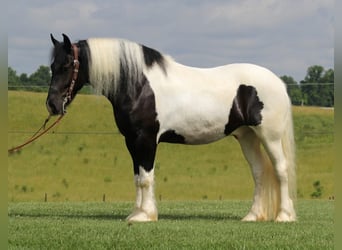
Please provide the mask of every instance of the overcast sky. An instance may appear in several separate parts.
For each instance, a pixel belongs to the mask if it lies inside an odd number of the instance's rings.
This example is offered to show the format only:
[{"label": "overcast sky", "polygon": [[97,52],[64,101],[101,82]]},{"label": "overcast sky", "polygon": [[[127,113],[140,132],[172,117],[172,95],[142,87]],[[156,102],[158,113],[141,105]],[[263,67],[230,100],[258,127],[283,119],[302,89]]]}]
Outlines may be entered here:
[{"label": "overcast sky", "polygon": [[137,0],[71,0],[17,0],[8,2],[8,64],[19,73],[32,73],[41,65],[49,65],[50,50],[52,46],[49,35],[52,32],[58,40],[62,39],[61,33],[65,33],[74,41],[91,37],[113,37],[124,38],[141,43],[170,55],[178,62],[195,67],[209,67],[238,62],[246,62],[258,64],[267,67],[279,75],[289,75],[299,81],[305,78],[307,68],[312,65],[321,65],[327,69],[334,66],[334,0],[171,0],[167,1]]}]

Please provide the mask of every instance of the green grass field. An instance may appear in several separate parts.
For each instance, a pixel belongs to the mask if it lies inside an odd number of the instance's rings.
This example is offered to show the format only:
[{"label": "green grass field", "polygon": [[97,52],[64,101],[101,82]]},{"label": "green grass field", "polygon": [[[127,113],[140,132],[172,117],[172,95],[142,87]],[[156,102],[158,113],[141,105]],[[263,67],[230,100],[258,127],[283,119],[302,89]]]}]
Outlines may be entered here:
[{"label": "green grass field", "polygon": [[[44,136],[21,151],[8,156],[8,200],[13,202],[26,201],[43,201],[46,193],[49,201],[101,201],[104,193],[107,201],[132,201],[135,195],[131,160],[124,144],[124,139],[118,132],[114,122],[111,105],[104,97],[89,95],[79,95],[68,109],[68,113],[54,131]],[[171,144],[159,144],[156,162],[156,196],[158,200],[202,200],[252,199],[253,183],[249,168],[235,139],[230,136],[215,143],[198,146],[190,146]],[[320,198],[327,199],[334,195],[333,172],[334,111],[330,109],[303,107],[294,107],[293,111],[297,149],[297,157],[298,197],[308,199],[315,190],[312,183],[319,181],[321,189]],[[41,125],[48,114],[45,105],[46,94],[39,93],[8,91],[8,117],[9,123],[8,148],[17,145],[28,139]]]},{"label": "green grass field", "polygon": [[330,201],[310,200],[300,200],[298,204],[298,222],[290,223],[261,222],[255,223],[241,222],[240,220],[247,212],[250,205],[250,201],[204,201],[178,202],[164,201],[159,203],[160,220],[156,223],[128,224],[123,220],[130,211],[132,204],[127,202],[103,203],[82,202],[78,203],[66,202],[40,203],[36,202],[10,203],[8,211],[9,215],[9,232],[8,249],[149,249],[272,249],[333,249],[334,234],[333,229],[333,212],[334,202]]}]

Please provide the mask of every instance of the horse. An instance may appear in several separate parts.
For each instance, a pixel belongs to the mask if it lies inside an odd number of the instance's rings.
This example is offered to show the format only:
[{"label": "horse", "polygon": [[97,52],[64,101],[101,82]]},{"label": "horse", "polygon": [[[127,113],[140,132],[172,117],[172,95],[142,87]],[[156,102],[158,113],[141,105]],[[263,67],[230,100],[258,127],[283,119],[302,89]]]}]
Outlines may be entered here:
[{"label": "horse", "polygon": [[63,34],[63,41],[58,41],[50,34],[53,45],[51,57],[51,81],[46,101],[46,105],[50,115],[63,115],[81,88],[89,82],[96,93],[104,95],[112,104],[115,121],[120,132],[124,136],[126,145],[133,162],[134,181],[136,189],[136,198],[133,211],[126,219],[130,222],[158,221],[158,214],[154,191],[154,162],[158,143],[176,143],[194,145],[211,143],[230,135],[235,137],[239,143],[244,156],[250,167],[254,182],[254,194],[251,208],[242,221],[265,221],[288,222],[297,220],[294,203],[296,198],[296,181],[295,148],[293,129],[292,107],[285,85],[282,80],[269,70],[257,65],[245,63],[237,63],[211,68],[198,68],[186,66],[176,62],[173,58],[154,49],[125,39],[109,38],[90,38],[72,43],[67,35]]}]

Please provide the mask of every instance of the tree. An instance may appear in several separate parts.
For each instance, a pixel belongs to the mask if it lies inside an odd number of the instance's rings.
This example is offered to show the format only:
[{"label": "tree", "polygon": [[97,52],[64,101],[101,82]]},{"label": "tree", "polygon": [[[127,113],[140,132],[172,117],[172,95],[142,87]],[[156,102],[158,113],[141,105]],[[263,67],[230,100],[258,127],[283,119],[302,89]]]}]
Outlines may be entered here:
[{"label": "tree", "polygon": [[18,76],[17,75],[16,71],[14,70],[10,67],[8,67],[8,85],[18,85],[20,84],[20,80]]},{"label": "tree", "polygon": [[323,77],[323,81],[326,83],[333,83],[334,81],[334,71],[333,69],[329,69],[325,71],[325,73]]},{"label": "tree", "polygon": [[308,105],[323,106],[333,106],[334,104],[333,85],[334,79],[334,71],[331,69],[325,71],[323,67],[319,65],[314,65],[309,67],[307,71],[305,78],[301,83],[301,88],[303,95],[304,103]]},{"label": "tree", "polygon": [[323,77],[323,83],[324,81],[326,88],[325,86],[324,92],[325,90],[326,101],[325,99],[326,105],[324,106],[334,106],[334,84],[333,86],[334,80],[334,70],[332,69],[328,69],[325,73]]},{"label": "tree", "polygon": [[50,72],[50,68],[46,66],[41,65],[38,69],[37,71],[30,75],[29,80],[30,84],[37,85],[41,85],[46,86],[49,84],[51,76]]},{"label": "tree", "polygon": [[29,83],[29,78],[27,74],[26,73],[22,73],[19,77],[19,79],[21,83],[21,84],[25,85],[25,84]]},{"label": "tree", "polygon": [[287,76],[285,75],[280,77],[286,85],[287,87],[287,91],[293,105],[301,105],[303,100],[302,95],[301,89],[297,82],[290,76]]}]

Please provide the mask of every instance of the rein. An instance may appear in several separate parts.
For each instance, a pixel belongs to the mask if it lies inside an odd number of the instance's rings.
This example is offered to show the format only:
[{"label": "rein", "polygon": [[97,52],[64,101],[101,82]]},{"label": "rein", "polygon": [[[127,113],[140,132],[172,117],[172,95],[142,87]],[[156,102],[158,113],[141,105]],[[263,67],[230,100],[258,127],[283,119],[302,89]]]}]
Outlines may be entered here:
[{"label": "rein", "polygon": [[[45,128],[47,123],[50,119],[51,115],[48,116],[48,117],[43,124],[36,133],[32,134],[34,135],[24,143],[15,147],[8,149],[8,153],[13,153],[21,149],[25,146],[31,143],[46,133],[57,124],[60,122],[60,121],[64,116],[66,112],[65,107],[66,104],[72,100],[72,93],[78,76],[79,68],[80,62],[79,64],[78,55],[78,49],[76,45],[77,44],[72,44],[72,48],[74,53],[73,70],[72,75],[71,82],[66,95],[63,101],[63,114],[60,115],[55,122],[52,123],[49,127]],[[40,131],[43,129],[42,133]]]},{"label": "rein", "polygon": [[[50,116],[46,119],[42,127],[28,140],[24,143],[15,147],[8,149],[8,153],[13,153],[21,149],[25,146],[31,143],[40,137],[47,132],[59,122],[64,116],[64,114],[62,115],[60,115],[57,120],[53,123],[47,128],[45,128],[46,125],[50,118]],[[41,132],[39,131],[43,129],[45,129]]]}]

